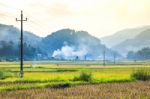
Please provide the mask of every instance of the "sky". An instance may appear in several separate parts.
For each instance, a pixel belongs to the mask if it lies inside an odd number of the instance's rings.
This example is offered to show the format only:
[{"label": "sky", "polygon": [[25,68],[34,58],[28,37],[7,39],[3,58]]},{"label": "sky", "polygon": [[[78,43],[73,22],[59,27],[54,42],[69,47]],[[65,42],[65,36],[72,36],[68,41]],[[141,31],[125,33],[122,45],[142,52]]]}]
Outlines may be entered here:
[{"label": "sky", "polygon": [[15,21],[15,18],[20,18],[20,11],[23,10],[24,16],[24,18],[28,17],[28,21],[24,23],[24,30],[30,31],[34,33],[39,36],[44,37],[50,34],[51,33],[64,28],[69,28],[77,30],[77,31],[82,30],[89,32],[92,35],[100,38],[106,36],[111,35],[116,32],[123,29],[128,28],[132,28],[139,27],[147,25],[150,25],[150,0],[0,0],[0,23],[4,24],[13,25],[19,28],[20,28],[20,23]]}]

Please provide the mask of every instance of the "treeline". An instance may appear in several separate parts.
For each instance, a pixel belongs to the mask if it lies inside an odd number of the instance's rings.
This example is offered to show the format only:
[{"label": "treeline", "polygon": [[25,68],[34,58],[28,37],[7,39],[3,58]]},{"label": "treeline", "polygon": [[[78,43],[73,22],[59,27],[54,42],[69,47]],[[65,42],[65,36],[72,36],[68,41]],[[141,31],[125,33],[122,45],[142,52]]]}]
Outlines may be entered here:
[{"label": "treeline", "polygon": [[127,57],[128,59],[139,60],[146,60],[150,59],[150,48],[146,47],[147,48],[144,48],[136,52],[131,51],[129,53],[128,51]]},{"label": "treeline", "polygon": [[[16,61],[20,59],[20,48],[19,44],[16,44],[11,41],[8,42],[4,41],[0,41],[0,61],[12,61],[16,60]],[[31,60],[35,58],[37,56],[35,56],[37,53],[37,49],[31,46],[26,44],[25,42],[24,45],[24,60]]]}]

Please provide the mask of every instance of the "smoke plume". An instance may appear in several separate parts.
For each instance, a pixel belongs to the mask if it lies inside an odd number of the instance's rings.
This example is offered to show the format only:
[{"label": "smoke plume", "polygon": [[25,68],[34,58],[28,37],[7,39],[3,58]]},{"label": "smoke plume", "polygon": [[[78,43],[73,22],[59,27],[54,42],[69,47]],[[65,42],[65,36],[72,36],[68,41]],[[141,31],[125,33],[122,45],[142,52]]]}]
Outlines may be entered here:
[{"label": "smoke plume", "polygon": [[73,46],[70,46],[66,45],[64,46],[60,49],[58,49],[54,51],[52,56],[55,58],[64,59],[76,59],[74,58],[79,57],[81,59],[83,59],[86,55],[88,51],[87,50],[84,46],[79,46],[81,47],[77,48]]}]

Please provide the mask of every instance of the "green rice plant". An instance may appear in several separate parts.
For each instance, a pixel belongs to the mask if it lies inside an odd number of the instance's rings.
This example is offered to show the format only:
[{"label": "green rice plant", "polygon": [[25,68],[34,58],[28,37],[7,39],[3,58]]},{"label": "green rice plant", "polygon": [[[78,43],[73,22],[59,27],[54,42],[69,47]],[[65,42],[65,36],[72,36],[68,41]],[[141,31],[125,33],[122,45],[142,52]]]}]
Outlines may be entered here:
[{"label": "green rice plant", "polygon": [[90,73],[84,72],[80,72],[82,73],[78,76],[80,77],[74,77],[74,79],[72,80],[77,81],[85,81],[89,82],[92,81],[92,74]]},{"label": "green rice plant", "polygon": [[132,73],[131,76],[132,78],[136,80],[140,80],[145,81],[150,80],[150,70],[144,69],[140,69],[142,70],[138,70]]},{"label": "green rice plant", "polygon": [[14,74],[10,72],[2,71],[0,71],[0,80],[4,79],[8,77],[12,77]]},{"label": "green rice plant", "polygon": [[72,86],[79,85],[88,84],[88,82],[78,81],[74,82],[76,81],[65,81],[61,82],[53,82],[39,83],[21,83],[23,82],[13,83],[0,85],[0,92],[6,91],[19,90],[34,89],[37,88],[35,89],[39,88],[37,89],[42,88],[67,88]]}]

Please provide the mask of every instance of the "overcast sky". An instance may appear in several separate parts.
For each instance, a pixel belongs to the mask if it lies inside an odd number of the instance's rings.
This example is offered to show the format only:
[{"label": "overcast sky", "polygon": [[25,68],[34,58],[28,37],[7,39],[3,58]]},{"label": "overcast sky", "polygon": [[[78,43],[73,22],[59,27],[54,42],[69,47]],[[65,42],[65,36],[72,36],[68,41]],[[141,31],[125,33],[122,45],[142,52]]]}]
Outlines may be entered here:
[{"label": "overcast sky", "polygon": [[57,30],[65,28],[69,28],[77,30],[84,30],[89,32],[90,34],[100,38],[101,37],[105,36],[110,35],[121,29],[137,27],[150,24],[150,0],[0,0],[0,23],[14,25],[20,28],[20,23],[15,21],[15,17],[19,18],[20,16],[20,10],[24,10],[24,17],[28,17],[28,21],[24,23],[24,29],[30,31],[31,31],[38,35],[43,37]]}]

